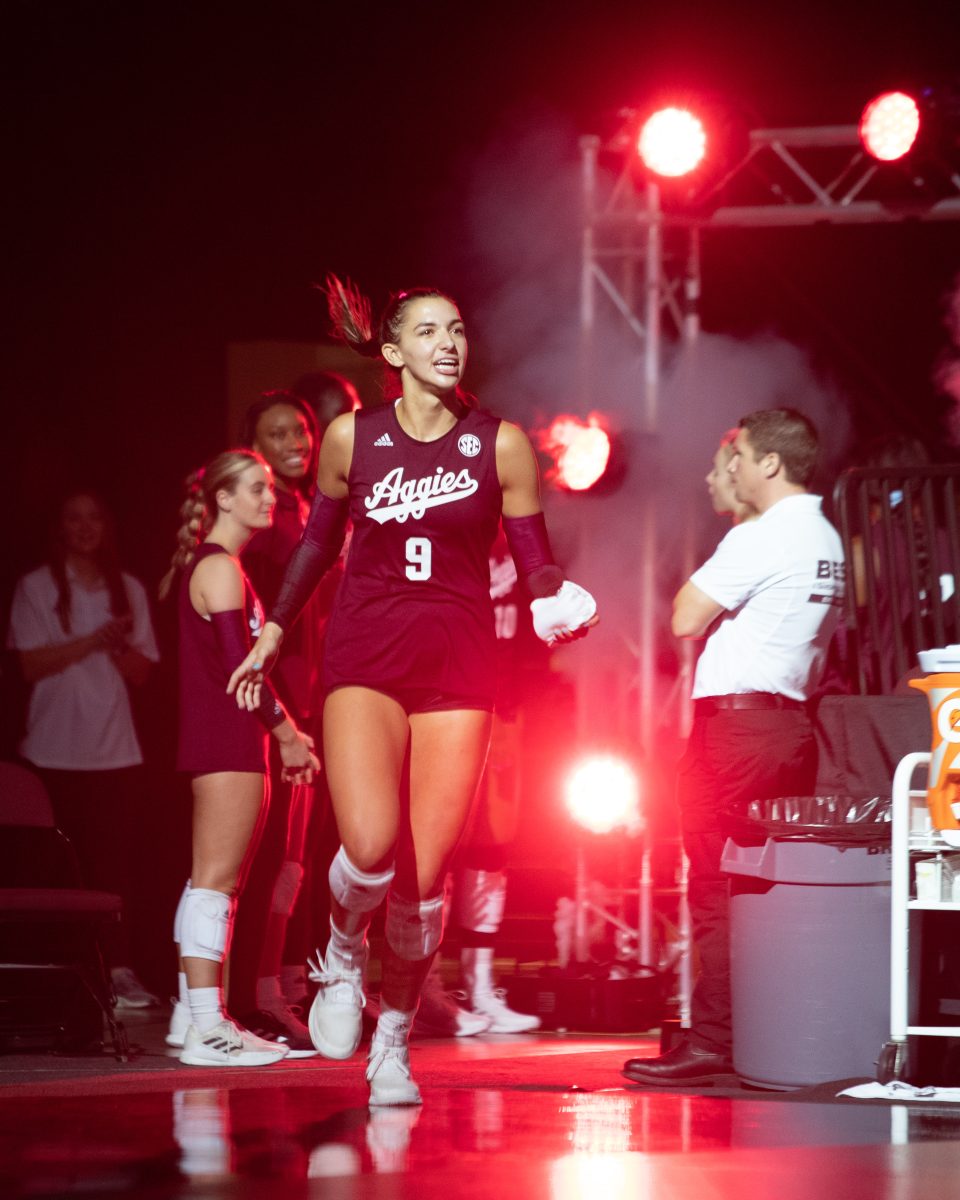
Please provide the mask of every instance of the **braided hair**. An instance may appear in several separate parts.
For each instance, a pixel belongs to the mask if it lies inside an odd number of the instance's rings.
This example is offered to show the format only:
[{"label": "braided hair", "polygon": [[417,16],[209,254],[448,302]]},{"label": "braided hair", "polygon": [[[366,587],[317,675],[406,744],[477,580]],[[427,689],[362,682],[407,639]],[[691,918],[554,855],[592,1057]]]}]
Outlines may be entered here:
[{"label": "braided hair", "polygon": [[177,533],[177,547],[172,557],[170,566],[160,583],[158,590],[160,599],[166,598],[177,575],[191,563],[198,547],[210,533],[216,518],[217,510],[216,494],[224,489],[233,494],[240,477],[251,465],[264,464],[262,457],[250,448],[224,451],[202,468],[191,473],[185,480],[185,495],[179,511],[181,523]]}]

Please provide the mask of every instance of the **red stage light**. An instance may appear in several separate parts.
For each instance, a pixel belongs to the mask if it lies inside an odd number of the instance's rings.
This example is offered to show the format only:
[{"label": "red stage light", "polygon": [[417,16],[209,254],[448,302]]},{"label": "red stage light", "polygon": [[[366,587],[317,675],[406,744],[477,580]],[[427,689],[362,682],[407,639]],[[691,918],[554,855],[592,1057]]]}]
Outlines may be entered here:
[{"label": "red stage light", "polygon": [[669,107],[656,112],[646,120],[639,135],[638,150],[641,158],[649,170],[659,175],[674,178],[688,174],[700,164],[705,155],[707,138],[705,129],[701,121],[689,110]]},{"label": "red stage light", "polygon": [[591,832],[601,834],[620,828],[636,832],[639,824],[639,789],[637,777],[631,765],[624,759],[611,755],[595,755],[584,760],[571,771],[566,784],[566,804],[571,817],[584,828]]},{"label": "red stage light", "polygon": [[894,161],[903,157],[911,150],[919,133],[920,115],[918,104],[912,97],[902,92],[887,92],[871,100],[863,110],[859,127],[859,136],[864,149],[873,157],[883,162]]},{"label": "red stage light", "polygon": [[543,448],[554,457],[556,464],[556,480],[570,491],[586,491],[602,478],[609,462],[611,451],[610,437],[596,415],[591,415],[586,422],[571,416],[557,416],[539,440]]}]

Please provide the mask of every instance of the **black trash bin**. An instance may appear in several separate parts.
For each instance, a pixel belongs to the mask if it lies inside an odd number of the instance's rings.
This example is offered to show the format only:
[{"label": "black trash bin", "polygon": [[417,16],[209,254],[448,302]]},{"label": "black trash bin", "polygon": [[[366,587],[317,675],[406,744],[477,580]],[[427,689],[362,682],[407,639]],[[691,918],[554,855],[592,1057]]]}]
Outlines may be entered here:
[{"label": "black trash bin", "polygon": [[785,1091],[837,1079],[874,1076],[876,1059],[889,1034],[890,924],[890,874],[889,799],[829,796],[784,798],[752,803],[749,816],[727,840],[721,866],[731,879],[730,932],[732,1015],[735,1071],[747,1084]]}]

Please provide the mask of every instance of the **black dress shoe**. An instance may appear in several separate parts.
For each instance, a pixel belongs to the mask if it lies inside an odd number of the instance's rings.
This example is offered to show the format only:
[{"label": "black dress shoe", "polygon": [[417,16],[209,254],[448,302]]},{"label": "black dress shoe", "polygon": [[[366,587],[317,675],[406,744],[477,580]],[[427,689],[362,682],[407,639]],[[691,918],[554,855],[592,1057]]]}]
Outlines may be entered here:
[{"label": "black dress shoe", "polygon": [[733,1073],[732,1059],[726,1054],[699,1049],[684,1040],[667,1053],[655,1058],[633,1058],[626,1061],[621,1073],[631,1081],[649,1084],[666,1084],[678,1082],[695,1082],[715,1076]]}]

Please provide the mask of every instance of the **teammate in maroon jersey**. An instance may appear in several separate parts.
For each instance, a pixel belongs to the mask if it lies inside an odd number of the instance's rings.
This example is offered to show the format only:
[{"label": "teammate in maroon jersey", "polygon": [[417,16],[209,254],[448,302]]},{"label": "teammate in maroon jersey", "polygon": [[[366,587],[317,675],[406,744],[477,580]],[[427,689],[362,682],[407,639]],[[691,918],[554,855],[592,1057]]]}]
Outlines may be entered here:
[{"label": "teammate in maroon jersey", "polygon": [[223,693],[226,680],[263,626],[262,612],[236,557],[255,531],[269,526],[276,501],[269,466],[254,451],[226,451],[188,481],[179,546],[160,592],[165,596],[179,571],[180,704],[178,769],[191,773],[194,804],[192,872],[176,913],[174,934],[180,960],[180,1004],[189,1009],[190,1022],[184,1034],[180,1061],[193,1065],[254,1066],[276,1062],[287,1053],[287,1046],[264,1040],[233,1024],[224,1011],[221,989],[222,964],[228,946],[236,895],[242,884],[245,863],[253,847],[266,798],[266,731],[278,740],[285,773],[290,780],[309,783],[318,765],[309,736],[300,733],[270,689],[263,690],[255,712],[239,710]]},{"label": "teammate in maroon jersey", "polygon": [[420,1092],[411,1076],[407,1043],[423,980],[442,936],[444,873],[470,812],[484,765],[494,704],[496,644],[487,559],[501,516],[514,557],[532,595],[536,632],[550,642],[580,637],[597,618],[593,597],[564,578],[551,556],[541,509],[535,455],[521,429],[471,408],[460,386],[467,356],[466,330],[456,304],[436,290],[418,289],[393,296],[375,331],[368,303],[354,288],[330,276],[326,289],[336,331],[356,350],[386,360],[394,403],[340,417],[331,424],[321,447],[317,492],[303,538],[291,560],[280,595],[260,638],[229,682],[240,706],[256,707],[261,680],[293,618],[339,550],[348,514],[353,524],[353,542],[330,624],[324,666],[324,758],[342,845],[331,867],[331,935],[325,956],[314,965],[319,988],[308,1018],[313,1043],[329,1058],[348,1058],[359,1045],[367,930],[373,911],[387,898],[380,1014],[366,1070],[372,1105],[420,1103]]}]

